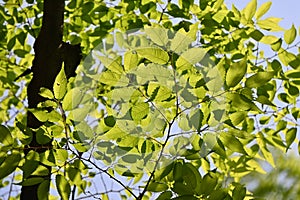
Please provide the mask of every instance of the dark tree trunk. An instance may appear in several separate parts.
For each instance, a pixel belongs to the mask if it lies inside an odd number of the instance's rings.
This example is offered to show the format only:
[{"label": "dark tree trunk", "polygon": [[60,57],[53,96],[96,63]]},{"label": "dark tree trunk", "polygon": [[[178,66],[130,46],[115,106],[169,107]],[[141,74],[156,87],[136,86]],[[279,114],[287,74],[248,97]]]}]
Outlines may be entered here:
[{"label": "dark tree trunk", "polygon": [[[38,104],[44,100],[39,94],[40,88],[44,87],[52,89],[55,78],[61,68],[63,60],[60,51],[60,47],[62,43],[63,45],[62,38],[64,11],[64,0],[44,0],[43,17],[41,30],[34,44],[35,58],[34,58],[32,67],[33,77],[27,88],[28,102],[29,108],[36,108]],[[37,191],[39,184],[31,186],[23,186],[21,192],[21,200],[38,200]],[[43,145],[38,144],[34,132],[31,142],[25,153],[26,155],[30,149],[40,152],[43,152],[47,149],[51,148],[51,143],[41,146]],[[43,124],[35,118],[32,113],[28,112],[27,115],[27,126],[30,128],[37,128]],[[48,175],[42,178],[50,179],[51,173],[51,168],[48,166]]]}]

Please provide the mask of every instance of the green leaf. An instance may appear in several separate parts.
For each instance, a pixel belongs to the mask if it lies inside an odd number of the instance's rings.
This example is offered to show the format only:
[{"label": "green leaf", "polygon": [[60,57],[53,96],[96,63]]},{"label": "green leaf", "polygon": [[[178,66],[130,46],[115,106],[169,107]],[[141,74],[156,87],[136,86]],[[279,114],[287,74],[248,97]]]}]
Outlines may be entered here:
[{"label": "green leaf", "polygon": [[173,172],[173,177],[175,181],[182,179],[183,169],[183,165],[182,163],[177,161],[176,163],[175,161]]},{"label": "green leaf", "polygon": [[44,181],[44,178],[38,177],[31,177],[33,178],[29,178],[25,180],[22,182],[22,186],[29,186],[36,185]]},{"label": "green leaf", "polygon": [[277,24],[283,19],[280,18],[270,17],[268,18],[263,20],[259,20],[258,19],[257,24],[260,28],[270,31],[281,31],[284,29]]},{"label": "green leaf", "polygon": [[260,41],[261,42],[265,44],[272,44],[276,43],[279,39],[278,37],[271,35],[265,35],[265,37],[264,35]]},{"label": "green leaf", "polygon": [[243,13],[247,22],[251,21],[253,17],[255,14],[257,7],[257,0],[251,0],[243,10]]},{"label": "green leaf", "polygon": [[232,193],[233,200],[240,200],[245,198],[246,194],[246,188],[239,184],[236,186],[235,187]]},{"label": "green leaf", "polygon": [[165,191],[161,193],[156,200],[168,200],[172,198],[172,192],[170,191]]},{"label": "green leaf", "polygon": [[149,36],[152,41],[158,45],[162,46],[166,46],[166,45],[168,42],[168,36],[167,29],[166,29],[159,27],[147,27],[146,26],[145,31],[147,35],[148,36]]},{"label": "green leaf", "polygon": [[54,99],[54,96],[51,90],[47,88],[42,87],[41,89],[40,87],[40,93],[39,94],[43,97],[49,99]]},{"label": "green leaf", "polygon": [[65,74],[64,67],[62,67],[62,68],[56,77],[54,82],[53,89],[54,93],[54,97],[59,100],[61,100],[64,96],[67,90],[67,79]]},{"label": "green leaf", "polygon": [[50,182],[50,180],[45,180],[39,185],[37,193],[38,197],[39,200],[48,200],[49,198]]},{"label": "green leaf", "polygon": [[141,159],[141,156],[136,154],[127,154],[125,155],[121,158],[123,162],[124,161],[125,163],[129,163],[132,164],[137,162],[137,160]]},{"label": "green leaf", "polygon": [[193,48],[189,49],[180,55],[176,62],[176,69],[178,70],[182,70],[182,71],[189,68],[190,66],[200,62],[204,57],[206,53],[206,52],[204,49],[200,48]]},{"label": "green leaf", "polygon": [[272,2],[270,1],[268,2],[266,2],[261,5],[257,11],[255,15],[257,20],[261,18],[270,8],[272,4]]},{"label": "green leaf", "polygon": [[247,79],[245,83],[246,87],[252,88],[256,88],[261,86],[269,82],[274,76],[274,72],[259,72],[255,74],[248,78]]},{"label": "green leaf", "polygon": [[250,33],[250,36],[257,41],[260,41],[264,36],[264,35],[261,31],[257,30],[254,30],[254,31]]},{"label": "green leaf", "polygon": [[110,115],[110,116],[105,117],[104,120],[105,125],[109,127],[113,127],[115,125],[116,121],[114,117]]},{"label": "green leaf", "polygon": [[190,163],[185,163],[183,166],[183,171],[184,173],[182,175],[183,179],[185,180],[187,184],[191,186],[195,191],[200,192],[201,188],[201,184],[202,178],[198,170],[195,166]]},{"label": "green leaf", "polygon": [[150,182],[150,183],[147,188],[147,191],[156,192],[160,192],[164,191],[168,189],[168,185],[167,185],[163,183],[155,182]]},{"label": "green leaf", "polygon": [[71,110],[75,108],[79,105],[83,98],[85,94],[84,92],[79,89],[81,88],[73,88],[67,92],[63,100],[62,105],[63,109],[66,111],[67,111]]},{"label": "green leaf", "polygon": [[294,25],[294,23],[291,28],[289,30],[285,31],[284,36],[284,41],[288,44],[294,43],[293,42],[295,39],[297,35],[297,31]]},{"label": "green leaf", "polygon": [[126,72],[128,72],[132,69],[136,68],[139,63],[139,59],[138,54],[134,51],[129,51],[125,53],[124,58],[124,68]]},{"label": "green leaf", "polygon": [[86,104],[82,107],[71,110],[68,116],[68,119],[72,119],[71,120],[79,122],[85,119],[90,111],[94,109],[94,106],[92,105]]},{"label": "green leaf", "polygon": [[101,62],[102,62],[105,67],[113,72],[118,74],[122,74],[123,72],[123,68],[121,64],[121,57],[118,57],[114,59],[112,59],[106,56],[97,56]]},{"label": "green leaf", "polygon": [[8,146],[13,144],[14,142],[14,141],[9,130],[9,129],[2,125],[0,125],[0,145]]},{"label": "green leaf", "polygon": [[239,112],[235,112],[229,115],[229,117],[233,125],[236,126],[242,122],[243,121],[244,121],[247,115],[247,112],[243,111],[237,111]]},{"label": "green leaf", "polygon": [[231,93],[227,94],[227,96],[228,99],[231,103],[232,107],[237,108],[239,110],[244,111],[248,111],[250,110],[255,111],[261,113],[261,110],[253,103],[251,99],[247,98],[245,95],[241,94],[234,93]]},{"label": "green leaf", "polygon": [[193,39],[193,35],[191,35],[187,34],[184,30],[180,29],[175,35],[175,36],[171,41],[171,50],[178,54],[187,49],[190,44],[194,41]]},{"label": "green leaf", "polygon": [[274,166],[275,168],[275,164],[274,161],[273,156],[269,151],[266,146],[266,142],[265,142],[263,134],[260,132],[258,133],[257,142],[263,155],[267,162],[271,164],[273,168]]},{"label": "green leaf", "polygon": [[273,106],[275,106],[266,96],[262,95],[261,95],[257,97],[256,100],[258,102],[262,104]]},{"label": "green leaf", "polygon": [[173,191],[180,195],[193,195],[194,191],[193,192],[192,188],[185,184],[181,182],[175,182],[172,189]]},{"label": "green leaf", "polygon": [[273,51],[279,51],[282,45],[282,38],[279,38],[277,41],[271,44],[271,47]]},{"label": "green leaf", "polygon": [[30,112],[41,122],[46,122],[48,119],[47,111],[39,110],[35,109],[31,109]]},{"label": "green leaf", "polygon": [[149,104],[144,102],[140,102],[142,103],[139,103],[135,105],[131,108],[131,113],[130,111],[131,116],[134,121],[139,121],[147,116],[149,112]]},{"label": "green leaf", "polygon": [[228,86],[229,87],[233,87],[235,86],[241,81],[245,74],[247,70],[247,58],[246,56],[243,60],[237,63],[233,63],[229,68],[226,75],[226,82]]},{"label": "green leaf", "polygon": [[52,138],[49,133],[48,135],[47,133],[43,128],[39,128],[36,132],[36,139],[39,145],[40,144],[46,144],[50,142]]},{"label": "green leaf", "polygon": [[201,188],[200,192],[201,194],[210,195],[216,186],[218,181],[216,177],[212,175],[214,174],[212,173],[208,173],[206,174],[205,174],[201,183]]},{"label": "green leaf", "polygon": [[222,132],[220,135],[220,139],[225,146],[229,149],[234,152],[236,152],[244,154],[248,155],[247,154],[242,143],[233,135],[230,133]]},{"label": "green leaf", "polygon": [[300,79],[300,70],[288,70],[288,71],[283,74],[288,78],[293,79]]},{"label": "green leaf", "polygon": [[56,187],[61,198],[61,199],[66,200],[68,200],[71,192],[71,188],[69,183],[64,176],[58,174],[57,176],[56,174],[56,180],[55,178],[56,183]]},{"label": "green leaf", "polygon": [[171,199],[173,200],[200,200],[198,198],[192,195],[182,195],[184,196],[180,196],[173,198]]},{"label": "green leaf", "polygon": [[21,159],[21,156],[19,152],[15,151],[13,151],[13,152],[5,157],[5,159],[0,166],[0,179],[2,179],[4,178],[13,172],[17,167]]},{"label": "green leaf", "polygon": [[291,145],[294,141],[296,137],[297,133],[297,128],[291,128],[287,130],[286,133],[285,137],[286,143],[286,147],[287,145],[286,151],[288,150]]},{"label": "green leaf", "polygon": [[139,48],[135,50],[138,54],[139,56],[147,59],[154,63],[161,64],[166,64],[169,60],[169,56],[167,52],[160,48],[156,47],[149,47],[145,48]]}]

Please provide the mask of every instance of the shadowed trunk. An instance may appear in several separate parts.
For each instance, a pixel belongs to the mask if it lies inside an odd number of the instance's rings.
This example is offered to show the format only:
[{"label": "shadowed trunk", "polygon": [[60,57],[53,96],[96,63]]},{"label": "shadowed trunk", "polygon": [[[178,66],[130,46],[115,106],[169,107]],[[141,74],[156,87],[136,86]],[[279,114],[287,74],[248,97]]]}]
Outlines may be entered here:
[{"label": "shadowed trunk", "polygon": [[[33,77],[27,88],[28,104],[30,108],[36,108],[39,103],[45,100],[38,94],[41,87],[52,89],[55,78],[61,68],[63,61],[61,57],[59,48],[62,43],[62,37],[64,13],[64,0],[44,0],[43,17],[41,30],[34,44],[35,58],[34,58],[32,67]],[[21,200],[38,200],[37,192],[39,184],[31,186],[23,186],[21,193]],[[52,148],[51,143],[42,145],[38,143],[35,136],[37,134],[33,133],[32,139],[25,152],[26,156],[31,149],[40,153],[45,151]],[[43,124],[36,119],[32,113],[28,112],[27,115],[27,126],[30,128],[37,128]],[[45,179],[50,179],[51,173],[51,167],[47,166],[48,172],[48,176],[41,176]]]}]

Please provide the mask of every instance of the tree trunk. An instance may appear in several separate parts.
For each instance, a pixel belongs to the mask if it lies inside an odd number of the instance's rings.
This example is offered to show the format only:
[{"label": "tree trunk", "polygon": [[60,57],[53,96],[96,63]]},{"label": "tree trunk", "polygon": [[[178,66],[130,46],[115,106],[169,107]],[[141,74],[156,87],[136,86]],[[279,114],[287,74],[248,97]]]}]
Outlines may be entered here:
[{"label": "tree trunk", "polygon": [[[36,108],[38,104],[44,100],[39,94],[40,88],[44,87],[52,89],[55,78],[61,68],[63,60],[60,51],[60,47],[62,43],[63,45],[62,38],[64,11],[64,0],[46,0],[44,1],[42,26],[39,34],[34,44],[35,58],[34,58],[32,67],[33,77],[27,88],[28,102],[29,108]],[[23,186],[21,192],[21,200],[38,200],[37,191],[39,184],[31,186]],[[30,150],[34,150],[40,153],[45,151],[51,147],[51,143],[44,145],[38,144],[34,132],[33,134],[31,142],[25,152],[25,156]],[[43,124],[36,119],[32,113],[28,111],[27,116],[27,126],[30,128],[37,128]],[[45,179],[50,179],[51,173],[51,167],[48,167],[48,175],[42,177]]]}]

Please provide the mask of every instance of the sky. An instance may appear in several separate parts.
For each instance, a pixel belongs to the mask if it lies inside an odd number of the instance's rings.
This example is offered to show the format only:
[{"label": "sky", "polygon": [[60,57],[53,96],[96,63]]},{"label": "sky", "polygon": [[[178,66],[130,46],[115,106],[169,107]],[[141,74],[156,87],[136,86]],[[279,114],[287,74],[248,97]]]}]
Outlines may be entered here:
[{"label": "sky", "polygon": [[[300,1],[298,0],[257,0],[258,4],[258,7],[265,2],[270,1],[272,2],[272,5],[270,9],[264,17],[271,17],[271,16],[283,18],[283,19],[280,23],[281,26],[286,29],[289,29],[293,22],[297,29],[299,29],[300,23]],[[241,9],[245,7],[250,1],[251,0],[226,0],[224,1],[228,6],[229,4],[228,8],[231,8],[231,3],[232,4],[234,4],[237,8]]]}]

